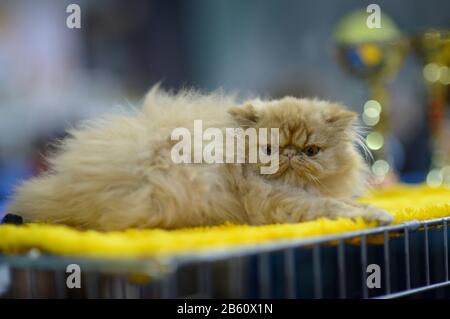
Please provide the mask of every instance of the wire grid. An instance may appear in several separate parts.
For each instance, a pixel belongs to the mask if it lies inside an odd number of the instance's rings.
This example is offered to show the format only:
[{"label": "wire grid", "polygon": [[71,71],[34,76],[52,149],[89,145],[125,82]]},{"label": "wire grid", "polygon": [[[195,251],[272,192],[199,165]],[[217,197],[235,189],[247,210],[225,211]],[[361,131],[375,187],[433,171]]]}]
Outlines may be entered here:
[{"label": "wire grid", "polygon": [[[389,298],[414,297],[445,298],[450,297],[448,234],[449,217],[419,222],[410,222],[399,225],[375,228],[368,230],[305,240],[293,240],[208,252],[187,254],[171,258],[130,261],[71,259],[43,255],[37,256],[0,256],[0,273],[7,273],[8,280],[0,280],[0,298],[318,298]],[[73,263],[80,265],[82,272],[81,288],[68,289],[66,285],[66,266]],[[367,265],[379,265],[380,277],[379,287],[369,288],[367,278],[371,273],[367,271]]]}]

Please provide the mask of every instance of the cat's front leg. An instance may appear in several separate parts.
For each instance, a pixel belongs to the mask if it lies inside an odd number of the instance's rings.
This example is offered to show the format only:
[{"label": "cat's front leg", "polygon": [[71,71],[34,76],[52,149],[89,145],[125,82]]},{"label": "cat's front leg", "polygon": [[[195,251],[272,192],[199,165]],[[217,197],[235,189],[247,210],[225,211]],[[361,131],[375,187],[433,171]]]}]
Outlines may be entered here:
[{"label": "cat's front leg", "polygon": [[343,201],[332,198],[319,198],[308,199],[309,203],[305,203],[304,209],[303,220],[313,220],[322,217],[333,219],[339,218],[339,217],[356,219],[357,218],[361,218],[369,222],[377,222],[378,225],[382,226],[387,225],[392,223],[393,219],[392,215],[380,208],[366,204],[363,204],[347,200]]},{"label": "cat's front leg", "polygon": [[356,202],[351,200],[344,200],[344,203],[354,207],[357,212],[362,212],[363,215],[361,217],[368,221],[377,221],[381,225],[387,225],[393,223],[393,216],[384,210],[380,208],[369,204]]},{"label": "cat's front leg", "polygon": [[341,217],[350,218],[362,218],[370,222],[375,221],[380,225],[386,225],[391,223],[393,218],[390,214],[379,208],[370,205],[347,201],[340,200],[333,198],[316,196],[312,197],[305,194],[297,194],[283,190],[255,189],[244,198],[244,205],[251,223],[258,224],[283,223],[290,223],[314,220],[320,217],[334,219]]}]

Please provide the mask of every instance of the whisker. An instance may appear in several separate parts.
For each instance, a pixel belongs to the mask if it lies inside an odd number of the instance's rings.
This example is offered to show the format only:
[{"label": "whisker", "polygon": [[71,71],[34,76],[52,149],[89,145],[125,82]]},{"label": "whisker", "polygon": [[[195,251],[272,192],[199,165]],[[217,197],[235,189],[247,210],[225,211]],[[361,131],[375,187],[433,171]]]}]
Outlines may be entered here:
[{"label": "whisker", "polygon": [[373,161],[373,156],[370,150],[366,144],[363,135],[368,132],[368,128],[364,126],[360,125],[355,125],[354,128],[355,137],[355,141],[356,145],[360,147],[363,152],[365,159],[368,160]]},{"label": "whisker", "polygon": [[326,188],[323,184],[318,178],[307,171],[304,171],[305,176],[306,174],[307,179],[308,179],[317,185],[321,187],[326,189]]}]

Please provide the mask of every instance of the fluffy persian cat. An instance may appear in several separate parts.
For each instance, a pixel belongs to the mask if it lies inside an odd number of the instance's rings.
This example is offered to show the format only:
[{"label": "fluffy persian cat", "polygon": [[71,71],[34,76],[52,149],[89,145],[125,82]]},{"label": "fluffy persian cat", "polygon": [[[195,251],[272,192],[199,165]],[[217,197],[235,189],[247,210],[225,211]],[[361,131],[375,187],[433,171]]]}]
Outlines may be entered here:
[{"label": "fluffy persian cat", "polygon": [[[51,171],[20,184],[8,212],[23,216],[25,221],[65,224],[81,228],[104,230],[117,230],[129,228],[163,228],[170,229],[182,227],[216,225],[226,222],[254,224],[291,223],[307,221],[323,217],[334,219],[340,217],[359,218],[384,224],[392,222],[392,216],[378,208],[353,201],[353,196],[363,193],[369,176],[366,164],[356,148],[358,137],[353,126],[358,116],[338,104],[318,100],[287,97],[280,100],[255,100],[240,105],[231,97],[220,94],[201,95],[187,90],[173,95],[154,87],[147,95],[142,109],[131,115],[117,115],[84,123],[80,128],[70,131],[70,137],[63,141],[60,150],[49,159]],[[279,169],[272,175],[260,174],[260,164],[175,164],[171,158],[171,148],[178,142],[170,139],[173,128],[184,127],[192,130],[194,120],[203,120],[203,128],[279,128]]]}]

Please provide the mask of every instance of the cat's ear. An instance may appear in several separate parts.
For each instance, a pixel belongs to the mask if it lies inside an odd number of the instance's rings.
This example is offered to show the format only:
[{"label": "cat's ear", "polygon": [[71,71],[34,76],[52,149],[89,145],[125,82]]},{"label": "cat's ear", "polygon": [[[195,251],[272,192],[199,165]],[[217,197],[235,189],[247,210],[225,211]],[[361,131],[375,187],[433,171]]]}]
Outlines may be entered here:
[{"label": "cat's ear", "polygon": [[247,126],[251,126],[257,123],[259,119],[259,114],[256,108],[251,101],[246,103],[240,106],[233,107],[228,110],[228,112],[240,125]]},{"label": "cat's ear", "polygon": [[335,109],[334,109],[329,112],[325,115],[325,122],[329,125],[335,127],[335,128],[345,130],[351,128],[356,121],[357,121],[358,115],[357,113],[350,111],[347,110],[340,107]]}]

